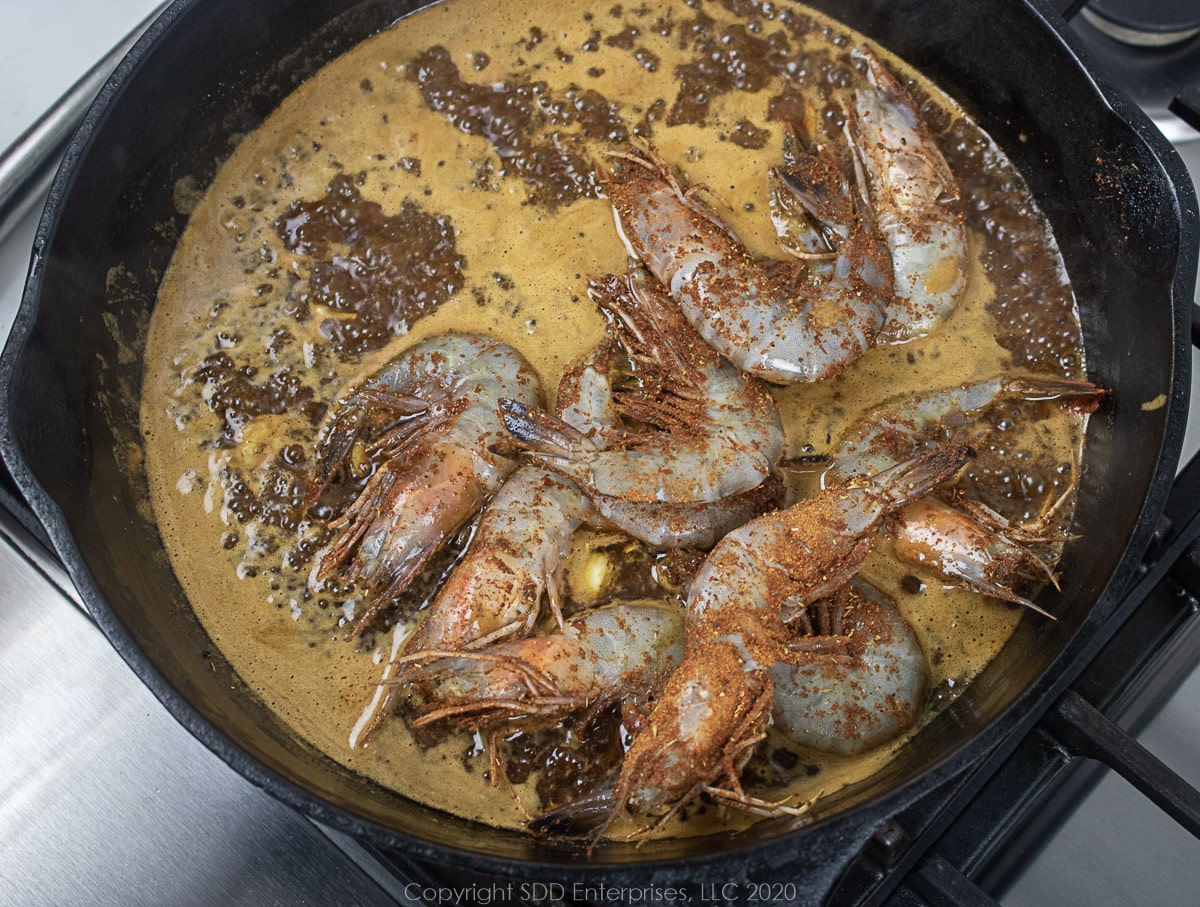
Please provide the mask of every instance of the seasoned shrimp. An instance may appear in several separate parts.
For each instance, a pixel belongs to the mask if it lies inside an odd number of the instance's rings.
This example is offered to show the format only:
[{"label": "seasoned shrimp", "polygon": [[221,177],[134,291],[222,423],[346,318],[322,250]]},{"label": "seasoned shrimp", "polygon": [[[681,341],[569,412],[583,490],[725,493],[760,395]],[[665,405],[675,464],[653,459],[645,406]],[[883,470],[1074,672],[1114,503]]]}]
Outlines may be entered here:
[{"label": "seasoned shrimp", "polygon": [[783,428],[775,402],[760,381],[748,379],[708,347],[685,322],[663,292],[640,270],[602,284],[593,284],[593,298],[609,315],[615,335],[634,363],[634,385],[615,391],[616,408],[627,418],[654,426],[655,430],[619,433],[610,442],[513,400],[500,404],[505,426],[533,459],[574,480],[591,497],[599,495],[630,502],[663,503],[711,502],[757,488],[774,469],[785,450]]},{"label": "seasoned shrimp", "polygon": [[[401,655],[427,649],[450,650],[485,647],[505,637],[529,635],[542,613],[543,598],[561,628],[560,589],[563,561],[569,549],[571,537],[580,524],[595,515],[590,504],[574,482],[536,464],[524,464],[511,474],[486,505],[465,553],[402,648]],[[581,391],[579,367],[565,371],[558,393],[559,415],[581,431],[597,432],[600,427]]]},{"label": "seasoned shrimp", "polygon": [[1107,391],[1085,380],[1023,373],[1010,373],[946,388],[893,397],[878,405],[846,430],[834,448],[829,474],[833,479],[865,475],[885,469],[910,456],[922,444],[935,440],[939,430],[952,432],[966,430],[971,416],[1000,401],[1017,399],[1037,403],[1053,403],[1065,409],[1085,413],[1093,412]]},{"label": "seasoned shrimp", "polygon": [[[711,547],[722,534],[780,502],[783,481],[776,476],[745,493],[709,504],[634,504],[593,494],[594,507],[575,483],[536,464],[526,464],[510,476],[487,505],[466,552],[405,645],[404,653],[427,649],[454,649],[483,647],[504,636],[529,634],[540,615],[543,596],[560,624],[559,585],[561,569],[573,532],[585,520],[604,522],[652,544],[670,548],[682,545]],[[610,345],[602,344],[585,363],[565,371],[558,390],[557,405],[563,424],[588,437],[599,439],[617,423],[619,404],[609,381]]]},{"label": "seasoned shrimp", "polygon": [[399,661],[391,660],[384,668],[384,697],[371,702],[369,720],[353,739],[356,746],[366,741],[393,712],[406,678],[401,666],[406,656],[421,650],[451,651],[483,648],[504,638],[525,636],[532,632],[546,602],[561,627],[560,588],[563,560],[569,550],[571,535],[592,510],[575,484],[533,464],[518,467],[487,503],[466,552],[421,615],[414,630],[396,649]]},{"label": "seasoned shrimp", "polygon": [[404,658],[411,667],[402,673],[416,727],[447,721],[463,728],[484,732],[493,762],[493,781],[502,776],[495,741],[497,734],[550,725],[575,713],[596,714],[619,702],[631,719],[649,710],[649,705],[682,658],[684,617],[680,607],[648,602],[624,602],[594,609],[568,621],[560,632],[503,642],[466,652],[417,651]]},{"label": "seasoned shrimp", "polygon": [[[561,628],[560,591],[562,567],[573,533],[583,521],[603,522],[650,543],[666,547],[711,547],[722,534],[780,503],[784,488],[778,474],[745,493],[706,504],[646,504],[599,498],[595,508],[575,483],[536,464],[525,464],[512,473],[487,504],[464,555],[420,618],[414,632],[396,648],[399,662],[389,661],[384,673],[386,693],[372,700],[364,728],[355,735],[355,746],[367,740],[394,709],[407,673],[398,666],[414,653],[427,650],[448,651],[480,649],[505,638],[531,634],[546,602]],[[591,437],[600,437],[618,418],[606,368],[611,350],[604,344],[582,365],[565,371],[558,391],[558,411],[566,425]]]},{"label": "seasoned shrimp", "polygon": [[[871,548],[874,532],[887,517],[953,477],[970,457],[970,448],[960,447],[933,451],[874,476],[833,486],[787,509],[762,516],[726,536],[710,554],[693,583],[688,597],[685,659],[669,680],[654,710],[630,746],[613,797],[615,807],[608,821],[622,809],[659,826],[702,792],[754,809],[765,806],[744,794],[737,777],[770,725],[775,695],[773,673],[776,664],[796,655],[788,649],[794,637],[787,625],[784,602],[791,611],[833,593],[856,573]],[[722,776],[728,787],[714,786]]]},{"label": "seasoned shrimp", "polygon": [[[890,598],[857,576],[828,596],[804,606],[786,602],[781,609],[790,634],[786,649],[769,673],[773,694],[770,723],[792,741],[819,751],[848,755],[860,753],[899,735],[916,721],[929,683],[930,667],[918,638]],[[549,809],[532,820],[529,828],[539,834],[580,834],[603,824],[612,813],[615,790],[606,785],[578,800]],[[753,812],[802,813],[804,808],[756,802],[748,798],[734,803]],[[728,800],[726,791],[709,791]]]},{"label": "seasoned shrimp", "polygon": [[560,589],[562,565],[575,529],[589,516],[591,507],[575,485],[539,467],[528,464],[517,469],[489,501],[464,557],[451,573],[405,646],[405,653],[430,648],[455,650],[485,646],[507,636],[529,634],[540,615],[543,597],[561,626]]},{"label": "seasoned shrimp", "polygon": [[1044,533],[1013,524],[981,503],[964,498],[951,505],[934,499],[918,502],[905,509],[893,530],[892,549],[901,561],[930,571],[950,581],[963,584],[985,595],[1027,607],[1053,619],[1053,615],[1014,591],[1013,585],[1020,580],[1059,585],[1051,567],[1027,546],[1055,541]]},{"label": "seasoned shrimp", "polygon": [[776,662],[771,672],[774,687],[773,720],[775,727],[796,743],[822,751],[848,755],[858,753],[892,738],[912,725],[919,713],[929,681],[930,667],[916,635],[889,597],[857,577],[828,598],[809,606],[790,624],[803,624],[808,631],[789,642],[788,655]]},{"label": "seasoned shrimp", "polygon": [[[787,384],[813,382],[836,375],[871,348],[884,321],[894,286],[890,255],[868,212],[845,188],[845,178],[831,160],[809,155],[792,157],[793,166],[772,175],[776,195],[791,194],[814,218],[830,217],[833,266],[812,282],[798,281],[754,258],[712,209],[698,199],[696,187],[685,188],[656,153],[634,149],[622,155],[602,185],[613,206],[619,232],[630,250],[669,290],[686,317],[708,343],[744,371],[772,382]],[[845,199],[846,205],[815,204]]]},{"label": "seasoned shrimp", "polygon": [[898,342],[929,334],[953,309],[967,284],[967,238],[963,219],[953,206],[960,194],[957,181],[907,90],[868,50],[859,53],[867,60],[870,84],[855,93],[852,123],[862,149],[878,224],[888,244],[894,275],[894,296],[888,307],[888,318],[878,339]]},{"label": "seasoned shrimp", "polygon": [[[589,497],[596,514],[602,522],[646,543],[663,548],[690,548],[709,549],[728,532],[782,503],[785,490],[782,474],[773,472],[757,486],[747,491],[710,502],[690,503],[662,503],[628,502],[615,497],[594,494]],[[605,343],[595,349],[584,363],[567,371],[560,383],[557,400],[560,418],[597,441],[618,426],[621,420],[612,385],[614,381],[611,344]]]},{"label": "seasoned shrimp", "polygon": [[540,385],[535,372],[514,348],[482,335],[447,334],[423,342],[399,355],[341,401],[323,438],[316,472],[307,498],[314,504],[339,464],[356,445],[366,441],[366,452],[383,460],[354,502],[328,526],[341,532],[316,564],[315,581],[320,582],[341,568],[343,577],[375,596],[357,620],[349,636],[354,638],[399,594],[408,587],[432,554],[477,512],[484,501],[516,465],[490,449],[505,436],[495,409],[500,398],[515,399],[534,406],[540,401]]},{"label": "seasoned shrimp", "polygon": [[[969,416],[1000,400],[1013,399],[1052,403],[1084,413],[1092,411],[1106,391],[1087,381],[1035,375],[1010,374],[950,388],[887,400],[852,426],[839,442],[826,475],[834,481],[878,471],[914,454],[922,445],[937,441],[940,434],[966,431]],[[1046,613],[1011,587],[1020,578],[1057,584],[1052,569],[1026,546],[1056,540],[1042,532],[1014,525],[983,504],[964,497],[953,505],[929,498],[904,509],[895,523],[892,545],[897,556],[906,562],[931,571],[952,582],[962,583],[981,593]]]}]

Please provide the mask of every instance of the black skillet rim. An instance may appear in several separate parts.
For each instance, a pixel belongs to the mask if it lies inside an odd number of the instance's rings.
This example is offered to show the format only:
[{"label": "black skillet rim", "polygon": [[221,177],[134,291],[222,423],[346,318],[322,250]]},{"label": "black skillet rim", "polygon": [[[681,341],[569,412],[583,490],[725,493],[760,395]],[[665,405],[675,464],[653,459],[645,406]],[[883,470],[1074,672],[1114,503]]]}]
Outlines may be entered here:
[{"label": "black skillet rim", "polygon": [[[792,858],[798,835],[823,830],[871,829],[881,819],[898,811],[922,792],[953,776],[1015,730],[1014,713],[1023,712],[1038,690],[1030,688],[1014,698],[1005,712],[979,733],[947,753],[942,761],[877,797],[806,827],[786,832],[771,840],[727,848],[716,855],[689,856],[656,862],[576,864],[517,860],[436,844],[395,831],[332,806],[258,763],[204,718],[169,685],[112,614],[77,549],[57,505],[40,486],[14,438],[7,405],[0,408],[0,454],[39,519],[98,625],[119,653],[172,714],[194,736],[249,781],[320,822],[386,846],[399,846],[418,858],[448,861],[498,875],[529,874],[540,869],[561,877],[587,878],[598,872],[636,872],[641,878],[656,868],[686,872],[689,879],[705,875],[705,868],[753,853],[756,861]],[[1181,224],[1181,243],[1172,288],[1174,323],[1172,383],[1164,441],[1138,522],[1118,566],[1093,608],[1095,612],[1128,584],[1154,529],[1152,517],[1163,510],[1181,447],[1188,395],[1190,306],[1196,266],[1197,209],[1189,178],[1179,158],[1142,113],[1093,73],[1093,84],[1099,100],[1111,107],[1152,152],[1170,178]],[[181,0],[166,11],[145,34],[103,88],[70,145],[54,183],[38,230],[27,284],[9,340],[0,359],[0,381],[10,394],[13,376],[37,315],[43,250],[49,245],[63,200],[69,194],[72,168],[87,151],[92,135],[108,106],[119,101],[124,83],[178,17],[201,0]],[[1087,69],[1086,52],[1045,2],[1027,0],[1027,4],[1080,67]],[[1047,668],[1047,674],[1088,647],[1093,614]],[[1044,676],[1034,687],[1050,687]]]}]

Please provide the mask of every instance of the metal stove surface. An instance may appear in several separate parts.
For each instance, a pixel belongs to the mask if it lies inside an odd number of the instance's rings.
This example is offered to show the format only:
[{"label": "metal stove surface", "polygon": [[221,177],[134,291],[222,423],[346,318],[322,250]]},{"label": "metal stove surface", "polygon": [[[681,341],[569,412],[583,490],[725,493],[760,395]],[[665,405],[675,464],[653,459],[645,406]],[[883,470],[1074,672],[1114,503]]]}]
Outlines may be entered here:
[{"label": "metal stove surface", "polygon": [[[417,904],[420,889],[384,871],[353,843],[308,821],[245,781],[180,728],[113,651],[83,611],[61,570],[38,554],[15,522],[0,518],[0,802],[0,905],[69,904],[326,904]],[[1166,905],[1195,903],[1200,886],[1200,843],[1109,772],[1060,831],[1045,841],[1033,862],[1009,887],[1002,900],[1008,905],[1152,903]],[[6,87],[0,110],[0,147],[5,147],[156,5],[156,0],[44,0],[36,5],[7,0],[0,5],[0,83]],[[1192,784],[1200,786],[1200,676],[1193,673],[1138,738]],[[36,220],[31,214],[0,245],[0,335],[8,330],[19,300]],[[1200,418],[1192,417],[1185,445],[1185,459],[1200,449]],[[1194,177],[1200,178],[1199,140],[1180,147]]]}]

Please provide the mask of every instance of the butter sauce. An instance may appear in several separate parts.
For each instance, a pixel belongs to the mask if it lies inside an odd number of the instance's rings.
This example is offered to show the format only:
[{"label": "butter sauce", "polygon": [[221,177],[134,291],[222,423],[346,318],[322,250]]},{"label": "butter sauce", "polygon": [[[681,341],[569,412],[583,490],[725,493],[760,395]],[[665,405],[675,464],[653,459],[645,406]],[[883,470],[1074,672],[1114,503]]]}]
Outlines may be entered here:
[{"label": "butter sauce", "polygon": [[[865,39],[796,5],[734,0],[625,5],[579,0],[501,4],[491,0],[451,0],[417,13],[328,65],[241,142],[196,207],[162,284],[150,332],[142,411],[154,508],[176,571],[203,625],[242,678],[296,733],[347,766],[424,803],[487,824],[520,827],[525,816],[506,791],[489,785],[478,741],[461,734],[436,742],[415,740],[402,720],[392,720],[364,746],[352,745],[390,654],[454,555],[448,553],[387,624],[352,645],[343,639],[361,601],[352,587],[309,587],[314,555],[329,538],[323,523],[351,498],[363,476],[348,476],[339,499],[308,513],[302,505],[317,424],[340,393],[413,343],[453,328],[488,333],[521,349],[552,393],[562,369],[595,346],[605,329],[585,294],[587,277],[619,272],[628,264],[593,169],[629,139],[650,141],[693,182],[709,186],[729,224],[756,254],[779,257],[768,215],[766,170],[778,162],[785,123],[811,106],[836,135],[847,93],[863,78],[849,52]],[[816,386],[776,389],[793,457],[828,453],[845,427],[886,397],[983,378],[1009,368],[1081,377],[1085,360],[1074,299],[1049,229],[1003,153],[936,87],[880,52],[910,83],[961,181],[971,245],[968,295],[946,325],[926,339],[874,350],[837,378]],[[1081,454],[1083,418],[1003,403],[981,419],[991,430],[961,484],[1009,517],[1028,520],[1069,488]],[[917,631],[933,667],[934,701],[960,689],[988,663],[1022,616],[1018,610],[933,581],[895,562],[881,543],[865,574],[893,594]],[[511,746],[508,766],[528,809],[576,791],[597,762],[615,759],[612,721],[595,753],[528,736]],[[778,741],[754,766],[765,787],[808,797],[872,772],[902,741],[851,760],[807,752]],[[793,471],[794,495],[819,483],[820,466]],[[644,594],[645,570],[614,590]],[[696,833],[710,827],[692,820],[672,833]],[[654,561],[639,550],[630,571]]]}]

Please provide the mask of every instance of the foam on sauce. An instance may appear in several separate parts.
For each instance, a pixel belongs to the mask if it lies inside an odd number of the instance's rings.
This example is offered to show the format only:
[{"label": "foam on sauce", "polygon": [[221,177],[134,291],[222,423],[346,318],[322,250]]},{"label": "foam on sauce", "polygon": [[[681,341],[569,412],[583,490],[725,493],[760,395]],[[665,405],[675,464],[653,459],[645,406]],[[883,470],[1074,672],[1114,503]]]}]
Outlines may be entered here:
[{"label": "foam on sauce", "polygon": [[[726,202],[721,214],[756,254],[779,256],[768,214],[766,173],[779,159],[784,124],[808,104],[836,128],[846,95],[862,77],[849,51],[864,40],[797,7],[733,0],[627,6],[572,0],[513,5],[477,0],[452,0],[414,15],[331,63],[242,141],[194,211],[162,286],[150,333],[142,417],[155,511],[175,568],[204,627],[247,684],[300,735],[342,763],[414,799],[483,823],[520,827],[525,817],[505,790],[488,785],[480,742],[462,733],[428,747],[419,745],[401,720],[392,720],[363,747],[349,745],[398,637],[415,617],[412,605],[355,645],[342,639],[362,600],[353,588],[308,589],[314,554],[329,537],[322,524],[338,507],[308,514],[301,506],[317,423],[343,390],[423,338],[454,329],[488,333],[521,349],[552,394],[562,370],[601,340],[605,327],[585,295],[587,277],[624,271],[628,261],[592,166],[632,137],[652,141],[664,157]],[[947,324],[927,339],[873,351],[837,378],[816,386],[777,389],[793,456],[826,453],[845,427],[888,395],[958,384],[1014,368],[1081,377],[1084,356],[1074,301],[1049,231],[1005,158],[937,88],[890,60],[911,82],[962,185],[971,243],[969,293]],[[992,429],[961,484],[1009,517],[1027,519],[1067,489],[1080,452],[1083,418],[1061,415],[1039,420],[1019,404],[1004,404],[985,415]],[[935,701],[976,675],[1010,635],[1020,611],[940,584],[895,563],[880,544],[865,574],[895,596],[931,658]],[[757,771],[768,787],[804,795],[832,790],[873,770],[901,741],[852,760],[807,752],[778,741]],[[509,770],[530,809],[536,808],[535,769],[547,766],[540,791],[559,798],[579,784],[580,752],[531,736],[512,745]],[[793,475],[797,495],[820,480],[815,467]],[[703,823],[685,822],[678,834],[703,830]]]}]

